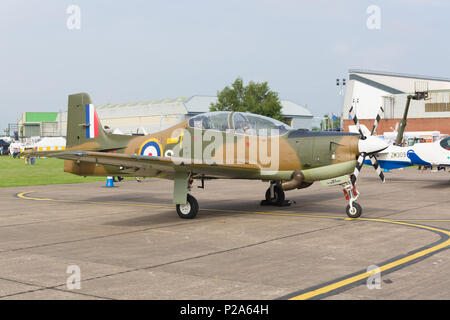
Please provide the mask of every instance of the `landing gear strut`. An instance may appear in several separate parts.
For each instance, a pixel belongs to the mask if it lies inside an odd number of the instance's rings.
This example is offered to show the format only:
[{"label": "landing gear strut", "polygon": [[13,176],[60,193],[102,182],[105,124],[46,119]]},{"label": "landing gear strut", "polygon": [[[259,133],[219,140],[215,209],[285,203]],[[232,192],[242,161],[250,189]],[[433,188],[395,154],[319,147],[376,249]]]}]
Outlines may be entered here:
[{"label": "landing gear strut", "polygon": [[180,218],[187,219],[191,219],[195,218],[199,210],[199,205],[196,199],[188,193],[192,190],[193,179],[191,173],[184,171],[175,171],[174,188],[174,196],[173,201],[176,206],[176,211]]},{"label": "landing gear strut", "polygon": [[359,192],[356,190],[356,186],[354,186],[350,181],[343,185],[344,189],[344,193],[346,198],[349,202],[348,206],[347,204],[346,212],[349,218],[358,218],[361,216],[362,212],[362,208],[356,201],[359,196]]},{"label": "landing gear strut", "polygon": [[[176,204],[176,210],[180,218],[187,219],[191,219],[195,218],[199,210],[199,205],[197,201],[193,196],[188,193],[186,195],[186,203],[184,204]],[[187,192],[190,192],[192,189],[193,180],[191,176],[191,174],[190,173],[187,179]]]}]

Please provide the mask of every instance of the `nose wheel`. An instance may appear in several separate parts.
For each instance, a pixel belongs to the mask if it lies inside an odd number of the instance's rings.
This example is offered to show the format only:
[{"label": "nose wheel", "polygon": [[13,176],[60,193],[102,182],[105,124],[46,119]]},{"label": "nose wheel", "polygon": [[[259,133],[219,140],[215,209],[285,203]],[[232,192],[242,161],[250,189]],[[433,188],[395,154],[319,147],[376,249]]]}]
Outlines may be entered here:
[{"label": "nose wheel", "polygon": [[362,212],[362,208],[356,201],[359,196],[359,192],[357,191],[356,186],[349,181],[347,183],[343,185],[343,189],[346,199],[349,203],[347,206],[346,211],[348,217],[351,218],[358,218],[361,216]]},{"label": "nose wheel", "polygon": [[347,204],[346,212],[349,218],[358,218],[361,216],[362,212],[362,208],[358,203],[354,202],[353,201],[352,206]]}]

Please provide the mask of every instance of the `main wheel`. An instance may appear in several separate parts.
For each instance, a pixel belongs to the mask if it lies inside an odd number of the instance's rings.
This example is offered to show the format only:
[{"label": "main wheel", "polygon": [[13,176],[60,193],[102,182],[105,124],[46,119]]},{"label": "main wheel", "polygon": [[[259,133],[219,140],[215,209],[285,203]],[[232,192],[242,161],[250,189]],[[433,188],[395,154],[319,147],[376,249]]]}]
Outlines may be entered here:
[{"label": "main wheel", "polygon": [[199,208],[198,202],[197,201],[194,197],[189,194],[187,196],[187,200],[186,204],[182,205],[178,204],[176,206],[176,210],[180,218],[187,219],[191,219],[195,218],[198,212]]},{"label": "main wheel", "polygon": [[266,201],[273,204],[279,204],[285,201],[285,194],[283,190],[280,186],[276,185],[274,187],[274,195],[275,196],[271,197],[271,193],[270,186],[267,190],[265,196]]},{"label": "main wheel", "polygon": [[349,218],[358,218],[361,216],[362,212],[362,208],[358,203],[354,202],[353,201],[353,206],[351,209],[349,204],[348,207],[347,205],[346,212]]}]

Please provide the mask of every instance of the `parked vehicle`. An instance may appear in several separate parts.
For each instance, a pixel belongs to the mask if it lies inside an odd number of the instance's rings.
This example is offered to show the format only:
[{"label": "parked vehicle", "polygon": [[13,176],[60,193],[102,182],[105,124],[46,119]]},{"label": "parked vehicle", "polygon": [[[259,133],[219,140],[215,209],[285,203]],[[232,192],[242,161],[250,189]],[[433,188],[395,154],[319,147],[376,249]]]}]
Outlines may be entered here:
[{"label": "parked vehicle", "polygon": [[9,151],[10,143],[7,142],[1,139],[0,140],[0,155],[9,155]]}]

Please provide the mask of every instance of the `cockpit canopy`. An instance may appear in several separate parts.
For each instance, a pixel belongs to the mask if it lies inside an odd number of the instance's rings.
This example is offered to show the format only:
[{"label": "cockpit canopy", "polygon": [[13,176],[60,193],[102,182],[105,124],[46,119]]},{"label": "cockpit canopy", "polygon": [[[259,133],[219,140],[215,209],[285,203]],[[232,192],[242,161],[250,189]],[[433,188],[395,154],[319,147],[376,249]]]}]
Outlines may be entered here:
[{"label": "cockpit canopy", "polygon": [[274,119],[256,114],[237,112],[219,111],[217,112],[213,112],[201,114],[193,117],[189,120],[189,126],[193,128],[208,130],[214,130],[226,132],[234,130],[235,133],[249,135],[283,135],[293,129],[284,123]]},{"label": "cockpit canopy", "polygon": [[450,151],[450,136],[446,138],[442,140],[441,139],[440,146],[443,148],[449,151]]}]

